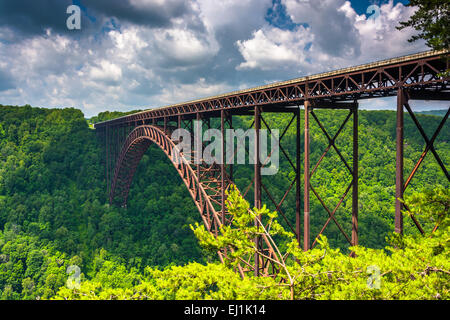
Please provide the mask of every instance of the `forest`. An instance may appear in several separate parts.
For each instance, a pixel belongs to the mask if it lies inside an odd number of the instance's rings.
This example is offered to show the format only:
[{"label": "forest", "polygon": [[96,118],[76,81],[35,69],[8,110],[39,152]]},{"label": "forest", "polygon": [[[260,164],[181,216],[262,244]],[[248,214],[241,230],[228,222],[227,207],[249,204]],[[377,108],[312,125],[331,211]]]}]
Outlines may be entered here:
[{"label": "forest", "polygon": [[[242,236],[256,231],[243,222],[233,226],[239,233],[224,234],[223,241],[208,238],[200,226],[201,218],[181,179],[163,152],[155,146],[150,147],[139,164],[131,189],[127,208],[111,207],[107,201],[103,148],[91,124],[125,115],[120,112],[104,112],[88,120],[81,111],[73,108],[57,109],[36,108],[27,106],[0,106],[0,300],[67,299],[448,299],[450,278],[449,223],[448,211],[450,198],[447,180],[432,155],[427,156],[405,194],[405,200],[425,227],[426,235],[422,237],[405,212],[405,235],[394,235],[395,165],[395,111],[359,111],[359,246],[351,249],[335,224],[330,223],[314,249],[305,253],[297,247],[288,222],[295,226],[295,192],[289,193],[282,207],[288,221],[279,217],[266,193],[262,198],[268,209],[262,213],[277,222],[272,234],[279,242],[280,249],[290,255],[283,270],[276,278],[248,277],[243,279],[233,270],[235,261],[220,264],[215,253],[227,241],[241,243],[243,254],[251,254],[253,249]],[[351,178],[336,152],[330,150],[310,181],[330,207],[337,204]],[[405,114],[405,172],[410,173],[426,144],[409,116]],[[287,160],[281,157],[279,173],[262,178],[276,199],[280,199],[295,174]],[[327,140],[317,124],[311,123],[311,163],[315,165],[327,145]],[[311,236],[317,235],[328,216],[318,200],[311,194]],[[336,133],[347,112],[319,110],[317,116],[331,134]],[[450,131],[446,123],[434,145],[443,162],[447,167],[450,162]],[[350,121],[335,141],[343,156],[352,164],[352,126]],[[251,165],[235,165],[235,183],[240,190],[251,182],[253,169]],[[248,213],[241,208],[251,209],[251,196],[244,200],[231,191],[229,207],[237,217]],[[344,229],[351,231],[351,197],[347,197],[336,214]],[[430,137],[443,117],[437,114],[417,114],[418,119]],[[284,128],[292,117],[286,114],[262,114],[269,126]],[[288,155],[294,155],[296,141],[295,126],[291,126],[281,142]],[[369,266],[377,266],[382,285],[374,289],[367,284]],[[249,128],[251,117],[236,117],[232,122],[236,127]],[[289,275],[293,280],[287,285],[280,285]],[[75,279],[68,266],[77,266]],[[439,226],[435,232],[430,232],[437,222]],[[355,252],[357,257],[350,257],[349,252]]]}]

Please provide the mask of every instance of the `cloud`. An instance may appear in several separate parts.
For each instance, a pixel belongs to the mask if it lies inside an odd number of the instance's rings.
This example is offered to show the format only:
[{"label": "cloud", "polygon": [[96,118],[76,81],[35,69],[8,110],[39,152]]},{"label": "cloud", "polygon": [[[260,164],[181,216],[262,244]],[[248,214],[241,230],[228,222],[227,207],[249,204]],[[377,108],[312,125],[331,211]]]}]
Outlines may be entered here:
[{"label": "cloud", "polygon": [[216,83],[213,84],[208,82],[205,78],[199,78],[195,83],[187,84],[170,84],[162,89],[161,93],[155,96],[157,99],[163,103],[163,105],[174,104],[179,102],[192,100],[205,97],[211,96],[216,94],[219,92],[225,92],[231,90],[230,86],[226,84]]},{"label": "cloud", "polygon": [[9,1],[7,0],[2,0],[0,3],[0,27],[7,27],[16,33],[17,36],[33,36],[39,34],[43,34],[50,28],[56,31],[64,33],[67,32],[66,23],[67,16],[66,11],[67,7],[72,4],[71,0],[36,1],[20,0]]},{"label": "cloud", "polygon": [[173,20],[181,17],[191,11],[191,6],[190,2],[186,0],[182,1],[176,0],[97,0],[95,1],[85,2],[95,13],[97,15],[108,18],[113,17],[123,22],[126,22],[137,25],[143,25],[153,27],[167,27],[171,25]]},{"label": "cloud", "polygon": [[315,44],[323,53],[335,56],[352,57],[358,56],[360,52],[359,48],[360,42],[357,29],[355,28],[353,19],[346,14],[345,10],[340,9],[347,3],[343,0],[319,0],[309,1],[287,0],[282,0],[283,5],[286,6],[286,12],[294,23],[305,23],[310,27],[310,31],[314,37]]},{"label": "cloud", "polygon": [[200,63],[204,63],[205,60],[213,56],[218,52],[219,48],[218,44],[214,38],[205,37],[190,30],[180,29],[168,29],[154,34],[153,41],[154,49],[153,53],[164,60],[163,65],[176,66],[194,66]]},{"label": "cloud", "polygon": [[0,92],[15,88],[15,84],[13,78],[10,73],[5,70],[2,70],[0,67]]},{"label": "cloud", "polygon": [[88,73],[88,77],[94,81],[98,81],[103,82],[110,85],[117,85],[122,77],[122,72],[121,68],[117,65],[105,60],[99,62],[99,66],[91,67]]},{"label": "cloud", "polygon": [[[88,117],[105,110],[125,110],[149,108],[198,98],[267,83],[415,52],[426,49],[423,43],[410,44],[406,41],[414,30],[397,31],[394,26],[411,15],[414,9],[390,2],[382,5],[379,18],[375,20],[357,14],[349,1],[339,0],[296,1],[292,0],[225,0],[221,1],[203,0],[122,0],[74,1],[83,7],[82,30],[68,31],[65,24],[66,8],[72,1],[58,0],[34,1],[0,1],[0,104],[11,104],[53,107],[73,106],[82,109]],[[288,16],[291,21],[283,22]]]},{"label": "cloud", "polygon": [[354,16],[354,23],[355,27],[358,31],[361,41],[361,49],[362,55],[365,60],[372,60],[378,57],[393,57],[421,51],[426,49],[424,41],[419,41],[415,43],[408,43],[408,39],[416,32],[411,28],[400,31],[394,28],[399,25],[399,21],[406,21],[414,13],[415,8],[406,7],[399,3],[395,5],[391,1],[380,6],[380,15],[375,19],[367,19],[365,15],[357,16],[347,3],[346,10],[350,15]]},{"label": "cloud", "polygon": [[255,31],[251,39],[243,41],[237,40],[237,46],[245,61],[237,66],[237,70],[246,69],[251,69],[258,68],[262,70],[269,70],[279,68],[285,69],[294,66],[302,65],[305,60],[305,48],[308,42],[312,40],[307,29],[299,25],[294,31],[282,30],[278,28],[268,28]]},{"label": "cloud", "polygon": [[[426,50],[423,40],[412,44],[406,42],[415,31],[411,30],[398,31],[395,27],[402,21],[406,21],[416,9],[403,6],[400,2],[394,5],[392,0],[380,6],[380,15],[375,19],[369,18],[365,15],[358,15],[349,1],[337,0],[320,0],[314,1],[282,0],[282,4],[286,6],[286,12],[297,25],[294,29],[283,30],[270,26],[266,26],[254,32],[251,39],[236,42],[244,61],[238,65],[238,69],[276,70],[287,66],[291,70],[301,71],[305,74],[321,72]],[[400,43],[404,45],[392,45]]]}]

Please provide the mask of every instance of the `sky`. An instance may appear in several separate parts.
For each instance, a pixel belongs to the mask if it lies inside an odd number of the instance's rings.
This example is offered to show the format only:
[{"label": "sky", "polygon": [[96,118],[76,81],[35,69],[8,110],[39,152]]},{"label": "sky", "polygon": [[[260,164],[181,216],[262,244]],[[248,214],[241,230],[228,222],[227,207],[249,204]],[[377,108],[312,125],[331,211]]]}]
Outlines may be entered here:
[{"label": "sky", "polygon": [[[74,107],[82,110],[87,118],[106,110],[124,111],[153,108],[265,84],[428,50],[423,41],[411,43],[406,41],[416,32],[412,29],[397,30],[398,21],[407,21],[416,8],[405,6],[409,1],[312,0],[50,0],[0,0],[0,105],[31,105],[37,107]],[[361,107],[366,109],[395,108],[395,101],[389,98],[361,101]],[[66,21],[72,15],[66,9],[71,5],[77,5],[81,10],[80,29],[68,29]]]}]

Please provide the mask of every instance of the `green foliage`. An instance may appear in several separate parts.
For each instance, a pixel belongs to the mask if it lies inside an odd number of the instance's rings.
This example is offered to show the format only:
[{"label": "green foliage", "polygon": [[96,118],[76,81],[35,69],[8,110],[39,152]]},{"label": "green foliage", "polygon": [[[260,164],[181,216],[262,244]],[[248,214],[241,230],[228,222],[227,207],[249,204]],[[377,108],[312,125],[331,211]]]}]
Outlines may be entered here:
[{"label": "green foliage", "polygon": [[142,110],[134,110],[126,112],[114,111],[109,111],[101,112],[96,116],[92,117],[88,120],[89,124],[93,124],[101,122],[106,121],[123,116],[135,113],[140,111]]},{"label": "green foliage", "polygon": [[400,30],[407,27],[412,27],[420,33],[414,36],[408,41],[412,42],[420,39],[424,39],[428,46],[436,50],[445,49],[450,49],[450,5],[448,1],[444,0],[412,0],[406,5],[410,7],[417,7],[417,9],[407,22],[400,22]]},{"label": "green foliage", "polygon": [[[48,109],[25,107],[0,106],[0,145],[0,231],[6,223],[13,223],[26,233],[37,236],[40,241],[50,241],[55,248],[70,255],[79,255],[88,265],[101,247],[112,253],[122,262],[143,268],[147,265],[167,265],[171,263],[183,264],[195,260],[202,261],[202,253],[187,224],[200,220],[197,212],[184,185],[163,152],[153,146],[141,161],[138,173],[133,185],[128,210],[111,207],[106,204],[105,181],[101,144],[94,131],[89,129],[82,113],[75,109]],[[104,120],[123,114],[106,112],[99,115]]]},{"label": "green foliage", "polygon": [[[448,244],[448,187],[437,163],[426,158],[408,189],[406,201],[414,214],[425,226],[429,235],[437,223],[438,227],[431,237],[397,237],[387,250],[385,239],[393,229],[395,134],[395,113],[386,111],[360,111],[360,185],[359,224],[360,244],[365,247],[347,249],[346,241],[332,222],[327,228],[321,245],[308,253],[301,252],[294,243],[288,224],[295,225],[295,192],[288,193],[281,208],[288,221],[274,213],[275,207],[267,195],[262,196],[267,206],[260,210],[250,210],[250,204],[236,194],[230,194],[230,211],[236,216],[233,225],[223,229],[221,236],[216,239],[196,228],[196,232],[205,248],[201,248],[189,226],[201,222],[198,212],[181,180],[164,154],[155,146],[151,146],[141,161],[134,178],[127,209],[110,207],[105,193],[105,175],[101,145],[79,110],[0,106],[0,298],[5,299],[89,298],[96,299],[270,299],[346,297],[357,298],[350,290],[350,285],[357,285],[363,298],[409,298],[414,295],[407,288],[396,291],[395,286],[422,287],[416,295],[428,298],[448,298],[448,288],[442,283],[448,276]],[[243,279],[232,270],[237,257],[255,254],[254,237],[267,232],[282,255],[289,251],[289,258],[280,260],[283,267],[278,279],[247,277]],[[349,178],[337,154],[331,151],[323,160],[311,181],[328,205],[336,204]],[[281,157],[278,175],[263,178],[263,182],[275,199],[281,199],[295,174],[287,159]],[[424,142],[411,121],[405,120],[405,171],[411,170],[423,150]],[[387,291],[380,295],[364,286],[368,276],[365,270],[373,264],[379,267]],[[319,159],[328,142],[317,126],[311,125],[311,162]],[[311,235],[317,234],[328,216],[317,199],[311,198]],[[331,133],[336,132],[345,114],[339,112],[317,111],[317,115]],[[239,189],[244,191],[251,181],[253,173],[251,166],[236,165],[234,175]],[[450,162],[448,144],[450,132],[444,128],[434,145],[444,163]],[[351,126],[343,130],[336,143],[351,166]],[[68,278],[67,268],[73,264],[81,268],[81,288],[70,289],[65,285]],[[336,216],[347,231],[351,225],[351,199],[345,199]],[[292,160],[295,153],[295,128],[290,127],[283,138],[283,148]],[[217,264],[216,250],[232,246],[234,251],[225,266]],[[265,121],[274,127],[288,124],[290,117],[284,115],[264,115]],[[440,119],[435,116],[417,115],[425,130],[435,129]],[[233,118],[233,126],[245,128],[251,124],[251,118]],[[105,113],[93,122],[100,121],[123,115],[119,113]],[[411,234],[415,227],[405,216],[406,234]],[[267,229],[254,226],[255,216],[261,217]],[[396,263],[410,263],[411,267],[395,267],[392,271],[387,267]],[[357,259],[347,257],[350,249],[358,253]],[[286,279],[289,273],[292,279],[279,286],[280,278]],[[302,272],[296,266],[295,259],[301,260]],[[426,191],[431,186],[437,186],[435,191]],[[247,194],[250,199],[253,191],[251,187]],[[412,283],[407,276],[416,278]]]},{"label": "green foliage", "polygon": [[[255,239],[261,237],[265,237],[278,254],[279,251],[277,245],[273,239],[275,237],[288,237],[291,241],[294,235],[286,231],[277,221],[277,213],[269,211],[265,205],[260,209],[256,208],[250,209],[248,202],[244,200],[234,185],[227,191],[227,207],[231,217],[232,221],[231,225],[221,225],[219,235],[215,236],[208,232],[203,225],[195,224],[195,227],[191,225],[191,228],[198,239],[201,246],[213,252],[227,250],[227,254],[225,258],[226,265],[235,268],[242,263],[245,257],[251,257],[255,254],[263,254],[260,249],[256,246]],[[285,267],[283,256],[279,253],[274,261],[288,273]]]},{"label": "green foliage", "polygon": [[[296,241],[292,235],[285,232],[281,226],[277,227],[277,232],[292,238],[286,253],[292,255],[291,264],[287,267],[290,278],[296,279],[291,283],[294,291],[293,296],[297,299],[449,299],[448,285],[450,277],[449,246],[450,239],[449,225],[442,223],[441,230],[432,237],[414,237],[410,236],[402,237],[402,248],[388,247],[384,250],[370,249],[358,246],[351,248],[353,255],[345,255],[338,249],[331,248],[326,238],[322,236],[319,241],[320,247],[303,253],[299,248]],[[254,237],[257,232],[249,224],[253,217],[247,205],[243,204],[236,191],[232,191],[229,209],[234,218],[238,218],[239,222],[232,224],[237,229],[233,231],[228,228],[221,228],[222,235],[215,240],[213,236],[205,240],[207,236],[200,226],[195,229],[201,243],[206,244],[216,250],[227,247],[235,243],[245,243],[247,233]],[[430,197],[430,193],[424,193],[423,197],[416,196],[420,201],[415,200],[417,207],[427,208],[423,210],[433,216],[438,216],[441,221],[448,218],[448,206],[442,211],[441,203],[447,206],[450,199],[447,191],[432,195],[433,200],[438,199],[439,206],[433,201],[429,203],[422,201]],[[376,276],[380,284],[377,289],[366,282]],[[367,273],[375,269],[379,273],[368,277]],[[249,247],[256,251],[249,240],[244,246]],[[285,278],[288,274],[281,272],[278,277]],[[234,214],[234,210],[239,210],[240,214]],[[231,238],[230,241],[223,241],[224,238]],[[284,287],[286,292],[286,286],[281,286],[280,290]],[[276,220],[269,222],[273,224]]]},{"label": "green foliage", "polygon": [[[147,267],[143,275],[106,262],[92,280],[84,281],[78,289],[61,288],[54,299],[189,299],[193,300],[208,299],[322,299],[403,299],[449,299],[450,268],[449,251],[450,234],[448,226],[438,230],[432,237],[412,236],[402,237],[403,247],[389,246],[387,250],[371,249],[358,246],[352,248],[354,255],[350,256],[330,247],[326,237],[321,237],[318,248],[303,253],[298,247],[296,241],[293,237],[286,252],[293,257],[285,268],[291,278],[289,285],[285,283],[287,273],[282,272],[276,277],[255,277],[250,274],[243,278],[229,265],[216,263],[204,265],[192,263],[182,267],[170,267],[164,270],[158,270]],[[224,249],[237,242],[245,242],[241,248],[253,247],[246,239],[247,235],[254,236],[258,231],[250,223],[254,218],[247,204],[241,199],[236,191],[232,191],[230,195],[229,208],[238,222],[233,224],[235,229],[221,228],[222,235],[216,238],[208,236],[201,227],[194,228],[202,243],[216,251],[220,246]],[[291,236],[280,227],[280,232],[287,236]],[[235,238],[233,244],[227,241],[231,238]],[[272,224],[277,220],[273,217]],[[240,249],[239,243],[235,248]]]},{"label": "green foliage", "polygon": [[84,299],[93,300],[120,300],[124,299],[137,300],[231,300],[266,299],[271,299],[277,296],[280,292],[272,278],[249,278],[241,279],[239,275],[222,264],[215,263],[204,265],[196,263],[190,263],[183,267],[177,266],[170,267],[164,270],[158,270],[147,267],[144,274],[135,274],[138,284],[132,287],[113,285],[104,283],[95,278],[89,281],[84,281],[78,289],[61,288],[53,299],[80,300]]},{"label": "green foliage", "polygon": [[57,251],[52,247],[38,242],[37,237],[29,236],[19,232],[17,226],[13,225],[6,225],[3,233],[0,233],[0,295],[1,299],[47,299],[55,295],[57,290],[64,285],[66,278],[66,268],[68,263],[67,256]]},{"label": "green foliage", "polygon": [[422,192],[417,192],[407,197],[405,202],[408,204],[409,211],[404,211],[408,215],[413,215],[422,219],[433,225],[433,230],[437,229],[437,227],[445,228],[449,226],[450,222],[449,212],[450,208],[450,190],[441,186],[433,189],[426,189]]}]

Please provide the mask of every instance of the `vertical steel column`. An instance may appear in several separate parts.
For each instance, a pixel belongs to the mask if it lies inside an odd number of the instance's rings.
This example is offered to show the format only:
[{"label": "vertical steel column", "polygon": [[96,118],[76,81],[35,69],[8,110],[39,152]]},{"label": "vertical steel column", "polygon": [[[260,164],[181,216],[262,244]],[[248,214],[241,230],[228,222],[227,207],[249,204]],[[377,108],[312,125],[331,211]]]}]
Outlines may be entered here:
[{"label": "vertical steel column", "polygon": [[[202,125],[197,122],[196,126],[194,129],[194,134],[195,144],[194,142],[195,148],[195,157],[197,164],[196,166],[197,176],[199,180],[199,185],[200,183],[200,164],[202,157],[203,152],[202,139],[202,133],[203,135],[202,129]],[[196,120],[199,121],[201,120],[201,116],[199,112],[197,112],[196,116]],[[200,135],[195,137],[195,133]]]},{"label": "vertical steel column", "polygon": [[[259,209],[261,206],[261,174],[260,151],[260,136],[259,136],[261,124],[261,110],[257,105],[254,110],[254,116],[255,138],[255,150],[254,178],[254,206]],[[259,276],[260,262],[259,255],[255,252],[255,276]],[[256,249],[260,249],[260,243],[259,245],[260,238],[256,236],[255,241]],[[255,218],[255,226],[259,226],[257,221]]]},{"label": "vertical steel column", "polygon": [[310,138],[309,124],[310,102],[307,100],[305,100],[304,105],[305,112],[304,127],[304,140],[305,138],[304,145],[304,244],[304,251],[310,250],[310,197],[309,195],[310,187]]},{"label": "vertical steel column", "polygon": [[221,216],[222,214],[221,220],[222,224],[225,224],[225,170],[225,112],[222,108],[221,113],[221,134],[222,138],[221,145],[221,156],[220,161],[221,161],[220,165],[221,175]]},{"label": "vertical steel column", "polygon": [[296,113],[296,232],[298,245],[301,246],[301,231],[300,233],[301,225],[301,208],[300,210],[301,205],[300,194],[301,194],[300,177],[300,169],[301,165],[300,154],[300,147],[301,141],[300,132],[300,106],[297,106]]},{"label": "vertical steel column", "polygon": [[[233,162],[228,165],[229,169],[229,177],[230,181],[233,181]],[[229,129],[233,129],[232,117],[232,113],[230,112],[228,116],[229,116],[228,120],[229,124]],[[228,142],[231,143],[233,142]]]},{"label": "vertical steel column", "polygon": [[399,88],[397,94],[396,137],[396,173],[395,214],[395,233],[403,233],[403,216],[402,212],[403,206],[402,202],[399,200],[403,199],[404,184],[403,173],[403,160],[404,118],[403,108],[404,104],[404,95],[403,88]]},{"label": "vertical steel column", "polygon": [[105,143],[106,149],[105,147],[106,153],[106,175],[107,193],[109,197],[110,188],[109,179],[109,137],[109,125],[106,125],[105,130]]},{"label": "vertical steel column", "polygon": [[164,119],[164,132],[167,136],[167,117],[164,117],[163,121]]},{"label": "vertical steel column", "polygon": [[116,141],[115,151],[114,160],[114,167],[115,167],[117,162],[120,151],[120,125],[117,125],[116,130],[115,128],[117,138]]},{"label": "vertical steel column", "polygon": [[358,164],[359,160],[358,143],[358,105],[356,101],[353,110],[353,169],[352,167],[353,173],[352,202],[352,245],[354,246],[358,245]]},{"label": "vertical steel column", "polygon": [[122,128],[122,134],[121,145],[121,149],[122,151],[122,146],[124,143],[127,137],[127,132],[126,123]]}]

